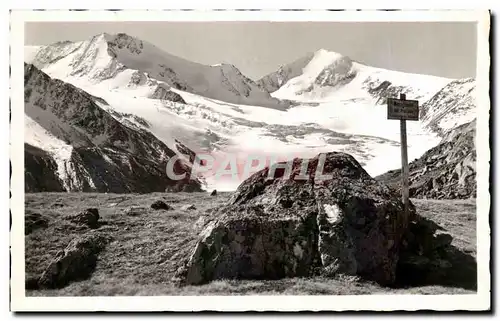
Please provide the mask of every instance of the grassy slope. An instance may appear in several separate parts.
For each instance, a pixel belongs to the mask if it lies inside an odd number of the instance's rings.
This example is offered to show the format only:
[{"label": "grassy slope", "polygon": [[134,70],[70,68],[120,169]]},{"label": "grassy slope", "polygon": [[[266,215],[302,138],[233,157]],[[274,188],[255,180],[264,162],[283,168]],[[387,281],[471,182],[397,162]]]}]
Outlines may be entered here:
[{"label": "grassy slope", "polygon": [[[112,236],[113,240],[100,255],[96,270],[90,279],[73,283],[62,289],[26,291],[28,296],[56,296],[69,295],[73,296],[150,295],[210,295],[289,294],[293,295],[320,294],[341,295],[385,293],[406,294],[474,293],[459,287],[429,286],[404,289],[389,289],[353,278],[341,277],[337,279],[311,278],[297,278],[272,281],[247,281],[221,280],[200,286],[177,287],[171,281],[180,261],[190,255],[201,227],[200,222],[227,199],[230,194],[220,194],[214,198],[205,193],[182,193],[172,194],[158,193],[142,195],[134,194],[39,193],[26,195],[26,211],[39,213],[49,218],[48,228],[39,229],[26,236],[26,273],[31,276],[41,274],[54,255],[75,237],[87,231],[61,219],[63,215],[68,215],[89,207],[99,207],[101,219],[105,224],[98,229]],[[434,220],[454,236],[453,245],[475,257],[476,245],[475,200],[457,201],[413,200],[421,214]],[[162,199],[174,207],[173,211],[155,211],[149,207],[157,199]],[[141,215],[132,216],[125,213],[132,205],[146,208]],[[193,203],[198,209],[184,212],[181,206]]]}]

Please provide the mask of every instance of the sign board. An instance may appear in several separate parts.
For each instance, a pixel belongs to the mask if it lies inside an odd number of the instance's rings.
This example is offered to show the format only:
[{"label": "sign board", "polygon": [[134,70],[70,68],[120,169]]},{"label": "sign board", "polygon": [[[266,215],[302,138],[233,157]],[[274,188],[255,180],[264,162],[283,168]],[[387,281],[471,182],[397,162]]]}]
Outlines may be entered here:
[{"label": "sign board", "polygon": [[403,120],[415,120],[415,121],[419,120],[419,110],[418,101],[416,100],[397,99],[393,98],[387,98],[388,112],[388,119]]},{"label": "sign board", "polygon": [[419,110],[418,101],[414,100],[406,100],[406,94],[400,93],[399,99],[393,98],[387,98],[388,112],[388,119],[393,119],[400,120],[401,149],[402,169],[402,201],[403,199],[405,217],[409,217],[409,172],[407,148],[407,143],[406,120],[414,120],[418,121],[419,117]]}]

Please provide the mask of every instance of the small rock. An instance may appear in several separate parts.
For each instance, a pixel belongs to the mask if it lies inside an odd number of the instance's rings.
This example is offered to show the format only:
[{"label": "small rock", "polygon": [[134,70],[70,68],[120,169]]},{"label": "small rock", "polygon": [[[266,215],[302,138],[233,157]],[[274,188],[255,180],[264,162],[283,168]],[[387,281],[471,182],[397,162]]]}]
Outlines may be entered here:
[{"label": "small rock", "polygon": [[172,210],[173,208],[171,206],[160,200],[159,200],[155,202],[151,205],[151,207],[152,209],[157,210]]},{"label": "small rock", "polygon": [[216,196],[217,195],[217,191],[215,188],[211,193],[210,195],[212,196]]},{"label": "small rock", "polygon": [[86,225],[91,228],[98,228],[99,213],[97,208],[88,208],[82,212],[75,215],[73,215],[69,217],[70,221],[79,225]]},{"label": "small rock", "polygon": [[180,209],[184,211],[191,210],[195,210],[197,209],[195,205],[193,204],[189,204],[184,206]]},{"label": "small rock", "polygon": [[52,203],[52,207],[56,208],[60,207],[64,207],[64,204],[57,202],[53,204]]},{"label": "small rock", "polygon": [[58,252],[55,257],[41,276],[38,282],[39,288],[61,288],[74,281],[83,280],[89,277],[94,270],[97,260],[97,256],[105,247],[109,240],[101,234],[91,232],[73,240],[68,245],[64,250]]}]

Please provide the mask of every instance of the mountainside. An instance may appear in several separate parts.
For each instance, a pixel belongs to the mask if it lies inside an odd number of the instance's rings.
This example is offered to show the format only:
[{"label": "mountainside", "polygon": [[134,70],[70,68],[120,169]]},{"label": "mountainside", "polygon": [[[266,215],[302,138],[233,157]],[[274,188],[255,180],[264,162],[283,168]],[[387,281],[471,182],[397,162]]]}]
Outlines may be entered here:
[{"label": "mountainside", "polygon": [[323,99],[328,100],[334,95],[349,94],[355,97],[373,97],[377,103],[385,104],[385,98],[389,95],[396,95],[402,92],[407,94],[415,99],[427,99],[453,79],[415,74],[411,74],[367,66],[354,61],[349,57],[338,53],[321,49],[311,54],[307,55],[291,63],[280,67],[278,71],[271,73],[257,82],[273,93],[273,97],[283,97],[303,101]]},{"label": "mountainside", "polygon": [[25,143],[24,145],[25,161],[25,191],[29,193],[36,192],[61,192],[65,191],[63,183],[56,173],[58,173],[57,164],[52,156],[48,153],[39,148],[30,145]]},{"label": "mountainside", "polygon": [[139,87],[153,94],[162,82],[171,87],[179,90],[201,95],[210,98],[238,104],[256,105],[281,109],[287,108],[287,104],[271,97],[268,92],[246,77],[234,65],[224,64],[209,66],[191,62],[169,54],[149,43],[122,33],[112,35],[104,33],[93,37],[89,40],[75,43],[71,42],[61,42],[40,48],[32,60],[33,64],[54,77],[64,79],[70,77],[80,78],[95,83],[110,79],[116,79],[119,87]]},{"label": "mountainside", "polygon": [[[26,175],[33,178],[26,186],[27,191],[47,190],[54,191],[59,189],[56,183],[41,187],[37,178],[48,173],[55,183],[58,179],[64,191],[133,192],[144,192],[163,191],[167,189],[182,190],[200,190],[200,182],[189,178],[182,181],[174,181],[166,176],[166,162],[177,153],[149,132],[140,128],[124,125],[98,105],[107,103],[103,100],[95,97],[72,85],[50,77],[32,65],[25,64],[25,141],[28,147],[25,151],[25,157],[28,161],[26,168]],[[190,164],[184,160],[175,164],[177,173],[189,172]]]},{"label": "mountainside", "polygon": [[[476,151],[475,144],[476,120],[471,121],[446,132],[440,144],[428,151],[423,155],[409,164],[410,197],[419,198],[448,199],[456,199],[475,198],[477,190],[476,179]],[[377,177],[377,179],[399,190],[401,187],[401,170],[393,170]]]},{"label": "mountainside", "polygon": [[[265,163],[301,158],[309,158],[319,153],[336,151],[352,154],[371,176],[376,176],[400,166],[400,126],[398,121],[388,120],[386,98],[405,93],[408,99],[418,99],[421,107],[421,121],[407,123],[409,158],[416,159],[438,144],[447,130],[470,121],[475,117],[474,79],[456,80],[424,75],[405,73],[366,66],[338,53],[320,50],[297,60],[255,83],[242,75],[231,65],[205,66],[169,55],[152,45],[121,33],[114,36],[104,34],[80,43],[64,42],[40,48],[33,61],[48,75],[72,84],[88,93],[99,107],[127,126],[140,129],[155,136],[173,151],[192,158],[192,154],[208,154],[216,159],[214,165],[237,164],[236,174],[215,175],[216,167],[203,174],[209,189],[233,190],[251,173],[246,170],[250,158],[264,159]],[[178,141],[193,153],[183,153]],[[34,49],[29,47],[25,56],[32,57]],[[279,100],[279,107],[266,108]],[[79,137],[80,133],[73,130],[72,136]],[[289,100],[292,105],[281,109]]]},{"label": "mountainside", "polygon": [[475,99],[476,95],[475,90],[475,79],[471,78],[453,80],[449,83],[421,106],[420,111],[420,119],[427,127],[441,135],[447,131],[455,127],[471,121],[476,117],[475,107],[476,107]]}]

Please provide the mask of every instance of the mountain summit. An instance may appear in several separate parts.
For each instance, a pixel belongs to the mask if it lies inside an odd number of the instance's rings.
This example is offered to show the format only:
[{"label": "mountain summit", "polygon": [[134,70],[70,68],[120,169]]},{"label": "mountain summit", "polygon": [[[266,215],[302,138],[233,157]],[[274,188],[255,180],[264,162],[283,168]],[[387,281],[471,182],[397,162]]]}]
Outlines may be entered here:
[{"label": "mountain summit", "polygon": [[[127,127],[131,124],[142,133],[149,133],[176,155],[187,149],[196,155],[207,154],[215,155],[217,166],[231,160],[226,155],[238,155],[237,166],[244,164],[244,159],[258,155],[268,160],[296,157],[310,158],[319,153],[335,151],[347,153],[354,156],[370,175],[376,176],[400,165],[400,122],[387,119],[386,99],[404,94],[410,99],[420,101],[420,121],[407,123],[409,159],[416,159],[438,144],[447,131],[475,119],[475,79],[452,79],[393,71],[364,65],[343,54],[322,49],[304,56],[256,82],[245,77],[233,64],[202,65],[168,54],[152,44],[119,32],[115,35],[101,34],[81,42],[61,42],[48,46],[26,48],[25,58],[32,62],[54,80],[60,79],[69,86],[61,86],[55,98],[82,90],[88,94],[86,99],[78,98],[79,104],[64,103],[70,112],[81,109],[81,115],[89,114],[84,110],[103,111]],[[62,160],[70,160],[71,152],[95,145],[99,137],[87,130],[83,133],[63,121],[62,126],[49,126],[51,135],[71,139],[70,143],[53,142],[58,147],[54,164],[45,155],[32,148],[33,161],[46,163],[48,168],[61,168]],[[208,173],[204,177],[207,187],[219,190],[233,190],[246,176],[240,175],[221,178]],[[54,118],[33,119],[31,112],[41,112],[26,105],[27,116],[39,125],[42,120],[58,123]],[[50,154],[51,148],[27,141]],[[142,146],[133,139],[124,141],[131,146]],[[152,136],[145,140],[160,145]],[[100,120],[94,120],[88,124],[100,125]],[[162,159],[153,153],[151,160]],[[58,106],[58,115],[65,116]],[[39,92],[44,91],[38,86],[33,86]]]}]

